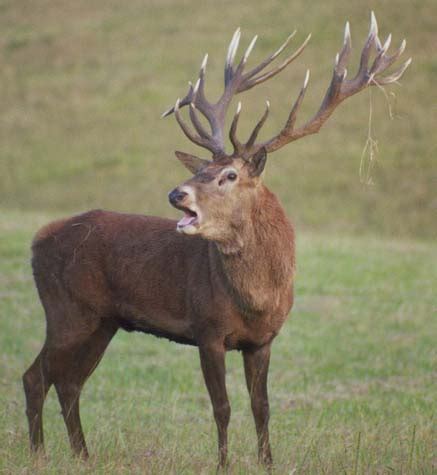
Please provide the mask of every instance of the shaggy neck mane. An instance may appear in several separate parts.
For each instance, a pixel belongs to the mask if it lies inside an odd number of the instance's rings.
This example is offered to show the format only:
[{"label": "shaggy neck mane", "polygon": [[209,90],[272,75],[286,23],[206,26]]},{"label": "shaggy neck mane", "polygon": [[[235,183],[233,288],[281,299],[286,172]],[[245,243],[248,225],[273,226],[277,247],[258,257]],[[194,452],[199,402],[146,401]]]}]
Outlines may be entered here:
[{"label": "shaggy neck mane", "polygon": [[218,256],[223,268],[225,280],[228,289],[243,313],[254,316],[268,312],[273,312],[278,305],[285,288],[290,287],[294,273],[294,234],[293,229],[285,214],[283,209],[275,195],[268,190],[263,184],[257,194],[249,214],[245,215],[235,227],[235,235],[232,242],[217,244]]}]

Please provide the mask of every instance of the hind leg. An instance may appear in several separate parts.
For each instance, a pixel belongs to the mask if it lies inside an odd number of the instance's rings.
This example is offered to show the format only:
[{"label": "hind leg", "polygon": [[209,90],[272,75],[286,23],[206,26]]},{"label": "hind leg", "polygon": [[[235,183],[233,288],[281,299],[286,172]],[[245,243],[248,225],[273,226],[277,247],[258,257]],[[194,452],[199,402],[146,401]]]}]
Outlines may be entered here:
[{"label": "hind leg", "polygon": [[86,458],[88,453],[80,419],[79,404],[79,400],[81,391],[85,382],[100,362],[104,352],[115,333],[117,328],[111,325],[102,325],[85,341],[73,348],[58,354],[58,359],[57,364],[58,370],[54,383],[58,396],[69,437],[71,446],[75,454]]},{"label": "hind leg", "polygon": [[86,340],[77,346],[61,352],[57,356],[57,374],[54,383],[58,397],[70,441],[71,447],[74,453],[83,457],[88,457],[88,453],[80,419],[79,406],[79,400],[82,389],[87,379],[95,369],[99,363],[109,343],[117,330],[116,326],[108,325],[102,325]]},{"label": "hind leg", "polygon": [[36,451],[43,448],[43,433],[42,414],[44,402],[51,383],[46,362],[46,346],[44,346],[40,353],[28,370],[23,374],[23,383],[26,399],[26,412],[28,420],[29,428],[30,445],[32,450]]}]

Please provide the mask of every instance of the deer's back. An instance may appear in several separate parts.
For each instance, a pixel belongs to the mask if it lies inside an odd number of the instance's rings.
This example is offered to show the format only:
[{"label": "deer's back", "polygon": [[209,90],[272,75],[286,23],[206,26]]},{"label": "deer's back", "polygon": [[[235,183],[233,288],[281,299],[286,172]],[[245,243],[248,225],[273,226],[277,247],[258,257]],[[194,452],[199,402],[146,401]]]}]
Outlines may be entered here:
[{"label": "deer's back", "polygon": [[[36,283],[47,314],[48,324],[53,318],[49,314],[68,304],[72,307],[90,310],[96,319],[109,318],[116,319],[119,325],[127,330],[139,330],[187,343],[193,343],[191,327],[187,310],[187,290],[189,274],[193,269],[193,255],[202,263],[201,254],[207,250],[207,243],[198,238],[188,238],[175,231],[175,221],[154,217],[109,212],[96,210],[51,223],[41,229],[36,235],[32,246],[33,254],[32,264]],[[203,272],[203,268],[198,268],[197,272]]]}]

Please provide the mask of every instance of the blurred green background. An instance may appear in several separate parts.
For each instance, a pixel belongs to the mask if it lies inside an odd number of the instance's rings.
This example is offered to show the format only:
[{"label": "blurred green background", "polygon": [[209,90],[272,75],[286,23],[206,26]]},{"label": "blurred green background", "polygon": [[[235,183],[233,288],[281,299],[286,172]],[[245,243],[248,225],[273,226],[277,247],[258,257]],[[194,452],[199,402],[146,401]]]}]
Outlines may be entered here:
[{"label": "blurred green background", "polygon": [[[387,100],[380,90],[364,91],[341,106],[320,133],[290,145],[270,157],[266,177],[267,183],[279,196],[300,230],[428,238],[437,236],[437,199],[436,142],[437,108],[436,5],[432,0],[360,1],[199,1],[34,1],[0,1],[0,207],[12,211],[35,210],[55,215],[81,211],[93,207],[171,216],[177,215],[167,203],[167,192],[188,175],[172,156],[175,148],[206,155],[187,141],[172,118],[160,119],[161,113],[186,91],[187,80],[195,80],[204,53],[209,52],[207,91],[211,99],[217,97],[222,87],[222,71],[227,45],[236,27],[242,26],[242,50],[256,33],[260,36],[250,63],[259,62],[296,28],[295,47],[312,31],[313,37],[304,54],[278,77],[240,97],[244,101],[240,133],[247,134],[269,98],[273,110],[261,138],[267,138],[279,130],[302,83],[306,68],[311,68],[310,86],[300,114],[301,121],[309,117],[317,108],[329,83],[334,56],[341,46],[345,20],[350,20],[354,51],[349,70],[351,75],[357,68],[359,52],[368,29],[370,9],[376,10],[382,40],[392,31],[394,48],[405,36],[408,45],[403,59],[413,56],[413,63],[400,83],[386,88],[395,116],[390,120]],[[362,184],[359,174],[360,160],[367,139],[370,100],[372,104],[372,136],[378,143],[377,161],[371,172],[373,185]]]}]

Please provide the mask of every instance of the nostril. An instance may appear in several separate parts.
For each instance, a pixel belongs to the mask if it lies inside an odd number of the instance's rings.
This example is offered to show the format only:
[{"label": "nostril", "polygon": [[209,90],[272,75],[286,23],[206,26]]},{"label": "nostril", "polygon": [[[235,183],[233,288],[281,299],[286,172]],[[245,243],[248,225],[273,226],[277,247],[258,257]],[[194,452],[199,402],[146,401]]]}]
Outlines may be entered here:
[{"label": "nostril", "polygon": [[179,190],[177,188],[170,192],[169,195],[169,200],[171,204],[176,204],[182,201],[187,195],[187,193]]}]

